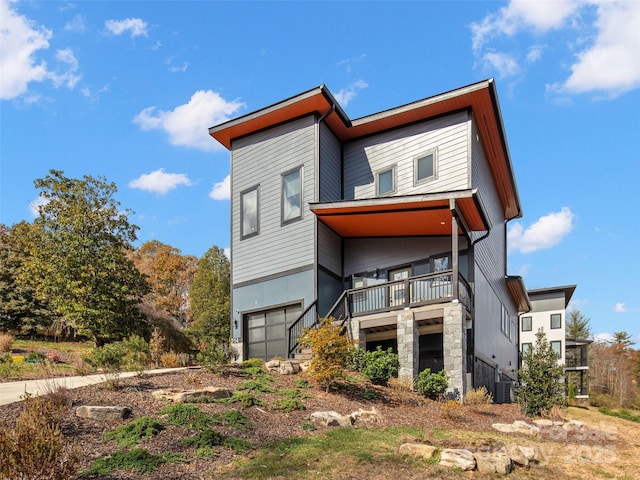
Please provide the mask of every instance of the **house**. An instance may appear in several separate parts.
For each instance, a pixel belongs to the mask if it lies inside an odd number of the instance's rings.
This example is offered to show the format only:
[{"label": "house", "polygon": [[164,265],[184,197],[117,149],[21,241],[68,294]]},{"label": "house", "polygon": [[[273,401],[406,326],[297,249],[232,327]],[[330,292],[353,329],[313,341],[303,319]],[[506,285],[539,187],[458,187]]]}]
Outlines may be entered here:
[{"label": "house", "polygon": [[535,346],[537,332],[542,329],[553,351],[559,356],[558,361],[564,368],[567,384],[572,383],[575,398],[588,398],[588,346],[592,340],[567,338],[566,327],[566,309],[576,289],[576,285],[568,285],[541,289],[527,290],[531,306],[531,311],[520,316],[520,349],[523,354]]},{"label": "house", "polygon": [[506,275],[506,223],[522,214],[494,81],[487,80],[357,119],[351,120],[325,86],[319,86],[262,109],[210,128],[208,133],[231,152],[232,340],[242,359],[293,356],[302,328],[311,326],[320,317],[335,317],[366,348],[391,347],[400,355],[400,376],[414,378],[423,368],[447,372],[451,389],[460,394],[483,384],[493,393],[499,384],[512,384],[516,379],[518,359],[518,314],[530,310],[522,278]]}]

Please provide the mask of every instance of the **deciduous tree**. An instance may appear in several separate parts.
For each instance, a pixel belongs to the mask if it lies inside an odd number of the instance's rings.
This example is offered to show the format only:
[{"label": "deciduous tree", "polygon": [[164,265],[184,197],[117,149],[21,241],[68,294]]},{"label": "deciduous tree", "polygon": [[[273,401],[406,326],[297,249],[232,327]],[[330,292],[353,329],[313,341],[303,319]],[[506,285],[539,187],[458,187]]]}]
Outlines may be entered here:
[{"label": "deciduous tree", "polygon": [[80,333],[93,338],[98,346],[109,340],[120,339],[141,331],[146,326],[137,306],[149,286],[128,256],[132,242],[136,240],[137,227],[128,221],[128,210],[123,210],[114,197],[118,189],[114,183],[108,183],[104,177],[85,176],[81,179],[66,178],[62,171],[51,170],[47,176],[34,181],[44,202],[39,208],[39,216],[33,223],[38,226],[37,248],[28,261],[29,274],[38,279],[36,290],[38,297],[48,303],[56,314]]}]

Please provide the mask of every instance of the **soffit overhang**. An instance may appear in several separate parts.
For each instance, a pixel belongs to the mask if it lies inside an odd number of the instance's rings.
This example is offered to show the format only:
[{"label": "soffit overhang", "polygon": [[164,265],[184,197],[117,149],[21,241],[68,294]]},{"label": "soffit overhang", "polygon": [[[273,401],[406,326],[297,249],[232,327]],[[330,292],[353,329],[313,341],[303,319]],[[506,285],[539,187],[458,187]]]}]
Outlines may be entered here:
[{"label": "soffit overhang", "polygon": [[340,141],[344,142],[371,135],[458,111],[471,111],[485,150],[506,219],[521,217],[521,208],[501,115],[494,81],[490,79],[484,81],[351,121],[340,107],[328,89],[323,85],[265,108],[210,128],[209,134],[227,148],[231,149],[232,141],[285,122],[311,114],[323,116],[326,123]]},{"label": "soffit overhang", "polygon": [[[435,236],[450,236],[452,232],[452,211],[456,211],[471,231],[486,231],[490,229],[490,224],[483,209],[482,204],[475,190],[461,191],[424,195],[367,199],[310,204],[310,209],[319,220],[343,238],[374,237]],[[458,233],[463,234],[463,229],[459,226]]]},{"label": "soffit overhang", "polygon": [[572,297],[577,287],[576,285],[565,285],[567,286],[546,287],[548,288],[532,289],[528,290],[528,295],[531,299],[536,300],[536,297],[545,296],[551,294],[560,294],[564,296],[565,304],[565,308],[567,308]]},{"label": "soffit overhang", "polygon": [[523,278],[519,276],[506,276],[505,279],[507,289],[515,304],[519,314],[531,312],[531,306],[528,294],[524,284]]}]

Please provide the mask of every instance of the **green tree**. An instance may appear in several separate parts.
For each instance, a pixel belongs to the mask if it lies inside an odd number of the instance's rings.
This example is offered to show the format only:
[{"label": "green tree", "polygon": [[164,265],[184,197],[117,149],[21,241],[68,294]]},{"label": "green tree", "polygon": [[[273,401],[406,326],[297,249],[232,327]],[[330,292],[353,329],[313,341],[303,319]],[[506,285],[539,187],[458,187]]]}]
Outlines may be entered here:
[{"label": "green tree", "polygon": [[190,311],[192,321],[188,330],[190,335],[199,341],[212,338],[221,343],[228,343],[230,338],[230,262],[221,248],[214,246],[207,251],[200,260],[190,290]]},{"label": "green tree", "polygon": [[531,417],[542,415],[547,412],[555,405],[565,405],[564,382],[564,367],[558,363],[559,357],[552,349],[542,329],[536,333],[536,341],[535,346],[524,354],[522,368],[519,372],[520,386],[517,391],[517,399],[523,413]]},{"label": "green tree", "polygon": [[569,318],[566,327],[566,338],[578,340],[586,340],[591,336],[591,332],[589,324],[590,319],[577,309],[572,309],[569,313]]},{"label": "green tree", "polygon": [[631,335],[625,331],[615,332],[612,339],[607,342],[611,345],[619,347],[620,348],[625,349],[636,343],[632,339]]},{"label": "green tree", "polygon": [[139,302],[148,289],[147,283],[128,255],[138,227],[129,223],[127,215],[130,211],[122,209],[114,197],[117,190],[115,183],[108,183],[104,177],[85,176],[81,179],[66,178],[62,171],[50,170],[49,175],[34,182],[44,202],[39,208],[39,216],[33,223],[38,226],[37,248],[28,261],[28,273],[37,279],[36,292],[39,298],[47,302],[58,316],[81,334],[93,338],[99,347],[106,341],[117,340],[142,331],[146,325],[138,309]]},{"label": "green tree", "polygon": [[34,225],[23,221],[9,228],[4,225],[0,225],[0,330],[10,330],[28,334],[33,333],[39,328],[48,328],[52,320],[51,313],[47,305],[37,298],[33,278],[23,274],[25,265],[33,249]]}]

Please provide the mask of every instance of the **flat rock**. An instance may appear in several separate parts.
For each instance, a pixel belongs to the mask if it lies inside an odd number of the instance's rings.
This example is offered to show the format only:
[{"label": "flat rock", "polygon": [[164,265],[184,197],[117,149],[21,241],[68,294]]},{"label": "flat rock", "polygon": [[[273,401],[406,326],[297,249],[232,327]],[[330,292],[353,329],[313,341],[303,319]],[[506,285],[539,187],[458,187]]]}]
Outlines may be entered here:
[{"label": "flat rock", "polygon": [[518,433],[530,436],[536,437],[540,435],[540,428],[537,426],[529,424],[523,421],[518,421],[513,422],[512,424],[496,423],[492,424],[492,428],[501,432],[506,433]]},{"label": "flat rock", "polygon": [[406,455],[414,457],[422,458],[424,460],[431,459],[436,450],[436,447],[431,445],[426,444],[414,443],[405,443],[400,446],[399,453],[402,455]]},{"label": "flat rock", "polygon": [[532,421],[535,424],[539,427],[552,427],[554,423],[552,420],[546,419],[536,419]]},{"label": "flat rock", "polygon": [[463,449],[442,449],[439,465],[451,468],[459,468],[464,471],[468,470],[472,470],[476,468],[476,460],[474,456],[470,451]]},{"label": "flat rock", "polygon": [[507,448],[507,452],[512,462],[525,468],[529,468],[531,462],[536,461],[536,453],[534,448],[517,445],[508,445]]},{"label": "flat rock", "polygon": [[83,418],[86,418],[104,421],[108,420],[121,419],[127,418],[131,414],[131,410],[129,407],[119,406],[81,406],[76,409],[76,416]]},{"label": "flat rock", "polygon": [[351,414],[352,423],[367,424],[374,424],[378,423],[379,419],[379,413],[375,407],[370,410],[359,409]]},{"label": "flat rock", "polygon": [[173,389],[163,390],[157,390],[151,393],[154,399],[161,400],[169,400],[175,402],[183,402],[191,400],[195,398],[205,397],[213,399],[226,398],[230,397],[233,393],[229,390],[221,387],[203,387],[205,388],[190,390],[177,390]]},{"label": "flat rock", "polygon": [[340,427],[352,426],[353,422],[353,418],[349,415],[350,416],[344,416],[334,411],[326,411],[324,412],[315,412],[310,415],[310,419],[312,423],[327,426],[342,426]]}]

